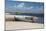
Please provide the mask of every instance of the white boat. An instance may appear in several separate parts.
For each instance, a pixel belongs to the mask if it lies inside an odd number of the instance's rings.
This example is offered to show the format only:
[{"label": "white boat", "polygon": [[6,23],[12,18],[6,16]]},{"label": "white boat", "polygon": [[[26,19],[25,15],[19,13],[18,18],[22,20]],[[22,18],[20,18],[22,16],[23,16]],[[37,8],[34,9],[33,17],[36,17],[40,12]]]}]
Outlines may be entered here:
[{"label": "white boat", "polygon": [[36,19],[38,18],[33,16],[29,16],[19,15],[15,15],[15,19],[17,19],[23,21],[31,21],[35,18]]}]

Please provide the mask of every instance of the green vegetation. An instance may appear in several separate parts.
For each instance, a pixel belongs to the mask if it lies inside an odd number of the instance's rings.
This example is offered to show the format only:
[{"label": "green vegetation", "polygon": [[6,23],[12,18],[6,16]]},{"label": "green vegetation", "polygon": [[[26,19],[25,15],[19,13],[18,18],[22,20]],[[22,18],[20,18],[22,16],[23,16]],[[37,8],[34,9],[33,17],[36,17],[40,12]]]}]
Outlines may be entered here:
[{"label": "green vegetation", "polygon": [[[16,14],[23,14],[24,12],[16,12]],[[25,12],[27,14],[31,14],[31,12]]]},{"label": "green vegetation", "polygon": [[21,14],[21,12],[16,12],[16,14]]}]

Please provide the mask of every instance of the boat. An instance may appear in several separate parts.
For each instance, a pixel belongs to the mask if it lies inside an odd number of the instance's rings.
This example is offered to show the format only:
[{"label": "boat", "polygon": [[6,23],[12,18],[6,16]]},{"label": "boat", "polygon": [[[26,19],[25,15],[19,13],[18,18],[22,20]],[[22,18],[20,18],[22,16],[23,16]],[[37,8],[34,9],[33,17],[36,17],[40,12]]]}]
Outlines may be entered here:
[{"label": "boat", "polygon": [[15,20],[24,21],[31,21],[35,19],[33,18],[37,19],[37,17],[32,16],[28,16],[20,15],[16,15],[14,16]]}]

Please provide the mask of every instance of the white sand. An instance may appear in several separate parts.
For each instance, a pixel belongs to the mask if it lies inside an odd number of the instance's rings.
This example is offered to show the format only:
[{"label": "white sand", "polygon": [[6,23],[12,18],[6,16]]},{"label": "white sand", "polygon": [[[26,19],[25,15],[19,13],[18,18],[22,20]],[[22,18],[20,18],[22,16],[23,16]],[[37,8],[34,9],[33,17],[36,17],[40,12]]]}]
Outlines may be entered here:
[{"label": "white sand", "polygon": [[43,24],[34,23],[26,22],[20,22],[10,21],[6,21],[6,30],[10,30],[21,29],[27,29],[38,28],[43,28]]}]

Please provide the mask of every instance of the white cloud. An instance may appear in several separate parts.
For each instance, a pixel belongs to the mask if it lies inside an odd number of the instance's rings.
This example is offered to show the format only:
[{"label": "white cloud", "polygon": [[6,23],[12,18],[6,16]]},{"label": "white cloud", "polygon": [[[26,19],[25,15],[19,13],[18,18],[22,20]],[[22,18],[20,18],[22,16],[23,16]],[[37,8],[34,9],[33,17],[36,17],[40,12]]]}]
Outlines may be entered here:
[{"label": "white cloud", "polygon": [[32,6],[29,8],[33,9],[35,7]]},{"label": "white cloud", "polygon": [[17,6],[19,8],[20,8],[24,7],[24,3],[22,3]]},{"label": "white cloud", "polygon": [[24,7],[24,3],[19,3],[21,4],[17,5],[12,6],[12,7],[17,8],[23,8]]},{"label": "white cloud", "polygon": [[13,7],[17,7],[15,6],[17,5],[13,6]]}]

